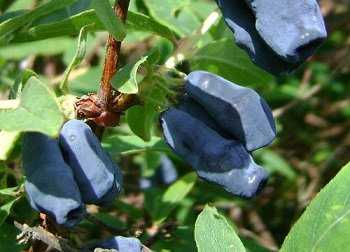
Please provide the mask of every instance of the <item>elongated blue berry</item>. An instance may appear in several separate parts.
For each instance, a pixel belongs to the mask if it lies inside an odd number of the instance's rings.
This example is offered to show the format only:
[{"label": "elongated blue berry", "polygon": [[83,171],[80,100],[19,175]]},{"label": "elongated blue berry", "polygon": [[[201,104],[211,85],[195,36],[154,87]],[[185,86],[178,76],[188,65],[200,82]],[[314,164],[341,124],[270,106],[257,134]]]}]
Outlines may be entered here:
[{"label": "elongated blue berry", "polygon": [[322,16],[316,0],[244,0],[217,0],[218,5],[222,12],[226,23],[233,32],[236,43],[248,53],[252,60],[260,67],[273,74],[280,74],[286,72],[290,72],[295,69],[314,53],[319,46],[326,38],[327,34]]},{"label": "elongated blue berry", "polygon": [[268,175],[264,169],[256,164],[243,145],[234,140],[227,140],[210,128],[204,123],[192,116],[180,110],[171,108],[162,113],[160,121],[165,139],[174,152],[191,165],[200,177],[207,181],[215,183],[223,187],[227,191],[235,195],[247,198],[253,197],[256,193],[260,191],[265,183]]},{"label": "elongated blue berry", "polygon": [[25,188],[31,206],[36,210],[49,215],[59,224],[69,227],[76,225],[84,216],[85,212],[85,208],[82,202],[79,189],[74,179],[73,174],[70,168],[65,162],[62,155],[57,141],[46,136],[40,133],[26,133],[24,137],[22,150],[23,156],[23,167],[26,177]]},{"label": "elongated blue berry", "polygon": [[76,180],[80,189],[83,201],[90,204],[105,204],[110,202],[118,195],[121,190],[122,184],[122,175],[120,169],[113,162],[108,154],[103,149],[100,143],[88,125],[81,121],[77,120],[71,120],[64,124],[60,134],[59,140],[64,157],[67,163],[73,171]]},{"label": "elongated blue berry", "polygon": [[275,123],[270,109],[264,99],[257,94],[254,90],[237,85],[226,80],[216,75],[207,72],[199,71],[195,71],[188,75],[186,80],[185,89],[190,97],[200,104],[210,115],[218,125],[234,138],[244,144],[247,150],[252,151],[270,144],[276,136],[276,132]]},{"label": "elongated blue berry", "polygon": [[287,62],[298,64],[304,61],[313,54],[318,47],[327,37],[327,33],[322,15],[318,4],[316,0],[246,0],[253,12],[256,19],[255,26],[260,36],[273,51],[280,57]]}]

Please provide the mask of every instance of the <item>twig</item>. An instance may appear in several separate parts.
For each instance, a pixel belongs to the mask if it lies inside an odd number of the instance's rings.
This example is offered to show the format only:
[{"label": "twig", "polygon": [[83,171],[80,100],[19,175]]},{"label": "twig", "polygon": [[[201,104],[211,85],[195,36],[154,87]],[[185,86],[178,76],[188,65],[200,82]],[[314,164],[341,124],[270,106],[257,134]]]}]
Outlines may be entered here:
[{"label": "twig", "polygon": [[[110,34],[107,40],[106,53],[105,61],[98,94],[89,94],[82,97],[76,102],[75,107],[78,118],[87,119],[97,137],[101,139],[105,128],[108,127],[114,127],[118,125],[121,116],[125,110],[134,105],[140,103],[135,95],[123,94],[113,89],[111,83],[112,79],[117,72],[122,41],[118,41]],[[125,23],[129,5],[129,0],[116,0],[114,6],[115,15]]]},{"label": "twig", "polygon": [[[118,41],[110,34],[107,41],[107,45],[105,61],[104,65],[103,74],[101,80],[100,88],[98,93],[98,97],[99,101],[105,110],[109,110],[110,109],[112,94],[112,90],[111,81],[117,70],[118,65],[120,56],[120,52],[122,41]],[[124,22],[126,21],[129,4],[129,0],[116,0],[114,8],[115,14]]]},{"label": "twig", "polygon": [[39,241],[45,244],[50,248],[60,251],[65,252],[78,252],[79,250],[71,246],[68,242],[68,241],[62,238],[58,237],[47,231],[44,228],[40,227],[29,227],[28,225],[24,224],[23,225],[15,221],[14,224],[21,232],[17,237],[17,240],[21,243],[32,243],[36,241]]},{"label": "twig", "polygon": [[252,225],[255,232],[259,234],[259,237],[261,237],[260,242],[267,247],[269,247],[275,249],[278,247],[276,242],[273,236],[266,226],[265,224],[260,217],[258,213],[254,210],[252,210],[249,214],[249,219]]},{"label": "twig", "polygon": [[313,86],[310,90],[300,97],[299,97],[282,107],[274,110],[273,112],[273,116],[276,118],[277,118],[281,116],[287,112],[287,111],[296,106],[302,101],[308,100],[308,99],[312,97],[318,93],[322,90],[322,85],[320,84],[316,84],[318,85]]},{"label": "twig", "polygon": [[111,226],[109,226],[104,223],[94,216],[90,214],[87,214],[86,217],[86,219],[92,223],[105,229],[106,229],[112,233],[117,233],[124,232],[127,230],[124,228],[118,229]]}]

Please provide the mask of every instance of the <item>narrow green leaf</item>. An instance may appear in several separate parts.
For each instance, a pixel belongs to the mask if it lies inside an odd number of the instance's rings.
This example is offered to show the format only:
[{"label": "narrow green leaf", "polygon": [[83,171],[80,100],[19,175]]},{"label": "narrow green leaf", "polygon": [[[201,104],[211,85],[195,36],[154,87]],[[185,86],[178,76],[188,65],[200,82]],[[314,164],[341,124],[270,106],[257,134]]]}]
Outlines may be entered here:
[{"label": "narrow green leaf", "polygon": [[101,212],[96,214],[95,213],[94,217],[105,225],[116,230],[120,230],[128,228],[127,227],[126,223],[125,223],[117,218],[117,217],[111,215],[107,213],[103,213]]},{"label": "narrow green leaf", "polygon": [[9,215],[12,208],[12,207],[17,200],[18,199],[15,199],[11,201],[0,207],[0,226],[1,226]]},{"label": "narrow green leaf", "polygon": [[63,20],[51,23],[46,24],[42,24],[32,27],[27,31],[21,32],[14,37],[13,42],[23,42],[39,40],[56,37],[73,35],[77,35],[83,27],[87,25],[94,24],[93,26],[89,27],[89,30],[103,30],[104,26],[97,17],[94,10],[87,10]]},{"label": "narrow green leaf", "polygon": [[231,225],[227,221],[225,217],[218,213],[217,209],[215,207],[211,207],[207,205],[197,218],[195,225],[195,238],[197,246],[199,252],[233,252],[231,251],[240,252],[245,252],[246,250],[243,244]]},{"label": "narrow green leaf", "polygon": [[0,38],[5,36],[24,26],[29,24],[39,17],[43,16],[69,5],[75,2],[77,0],[53,0],[36,8],[22,15],[9,19],[4,22],[0,24]]},{"label": "narrow green leaf", "polygon": [[170,149],[163,140],[159,137],[152,137],[150,141],[146,142],[140,138],[136,136],[127,136],[116,135],[105,138],[103,142],[103,145],[109,152],[123,154],[123,155],[146,151],[158,151],[171,153]]},{"label": "narrow green leaf", "polygon": [[103,24],[105,28],[109,31],[109,33],[113,35],[116,40],[121,41],[125,37],[126,33],[126,31],[124,25],[120,19],[116,16],[108,0],[92,0],[92,4],[91,4],[95,11],[99,19]]},{"label": "narrow green leaf", "polygon": [[4,161],[7,160],[16,143],[20,136],[20,133],[16,131],[11,132],[5,131],[0,131],[0,160]]},{"label": "narrow green leaf", "polygon": [[[43,24],[32,27],[27,31],[19,32],[13,39],[14,42],[22,42],[39,40],[62,36],[77,35],[82,27],[86,25],[93,24],[95,25],[89,28],[89,30],[99,31],[104,30],[104,26],[99,19],[98,19],[94,10],[88,10],[72,16],[64,20],[46,24]],[[128,13],[127,26],[128,30],[138,31],[151,32],[158,35],[168,39],[171,41],[175,41],[174,33],[165,26],[159,23],[153,19],[147,16],[142,14],[129,11]]]},{"label": "narrow green leaf", "polygon": [[128,12],[127,24],[127,28],[131,30],[137,31],[152,32],[156,34],[165,38],[174,43],[175,39],[175,33],[170,29],[156,20],[150,17],[140,13],[136,13],[131,11]]},{"label": "narrow green leaf", "polygon": [[350,233],[350,162],[332,179],[330,183],[323,188],[320,192],[312,201],[303,214],[293,227],[284,242],[280,251],[283,252],[292,252],[296,251],[301,252],[307,252],[350,251],[350,245],[349,241]]},{"label": "narrow green leaf", "polygon": [[68,93],[69,92],[68,85],[68,79],[71,72],[73,70],[81,63],[84,58],[86,53],[87,35],[87,27],[89,26],[84,26],[80,31],[80,33],[78,39],[78,43],[76,52],[71,62],[65,71],[63,79],[60,84],[60,88],[64,93]]},{"label": "narrow green leaf", "polygon": [[129,64],[124,67],[113,77],[112,82],[113,87],[119,91],[119,92],[127,94],[134,94],[138,93],[138,87],[137,72],[141,65],[147,61],[148,56],[146,56],[139,59],[136,63],[132,64]]},{"label": "narrow green leaf", "polygon": [[29,56],[34,55],[38,56],[43,55],[47,56],[60,54],[65,52],[74,45],[73,40],[69,38],[57,38],[53,39],[47,39],[40,41],[36,41],[24,43],[12,43],[4,47],[0,47],[0,57],[5,59],[16,60],[20,60]]},{"label": "narrow green leaf", "polygon": [[0,190],[0,195],[3,195],[7,196],[16,197],[18,193],[19,189],[22,185],[20,185],[18,186],[9,188],[1,189]]},{"label": "narrow green leaf", "polygon": [[36,131],[41,132],[50,136],[57,136],[59,130],[63,122],[63,115],[59,108],[57,100],[54,93],[43,83],[35,77],[31,77],[25,86],[21,95],[18,107],[14,109],[0,109],[0,129],[8,131]]},{"label": "narrow green leaf", "polygon": [[160,200],[155,201],[155,206],[153,206],[153,209],[148,209],[153,218],[154,222],[158,225],[162,223],[169,215],[172,211],[178,204],[180,202],[187,196],[194,186],[198,176],[194,173],[189,173],[179,179],[167,189],[163,195],[158,199]]},{"label": "narrow green leaf", "polygon": [[261,83],[267,83],[272,80],[272,76],[254,65],[248,56],[244,51],[234,44],[233,40],[222,40],[218,41],[214,41],[199,49],[190,59],[191,66],[193,70],[205,70],[214,73],[238,84],[245,85],[255,85]]}]

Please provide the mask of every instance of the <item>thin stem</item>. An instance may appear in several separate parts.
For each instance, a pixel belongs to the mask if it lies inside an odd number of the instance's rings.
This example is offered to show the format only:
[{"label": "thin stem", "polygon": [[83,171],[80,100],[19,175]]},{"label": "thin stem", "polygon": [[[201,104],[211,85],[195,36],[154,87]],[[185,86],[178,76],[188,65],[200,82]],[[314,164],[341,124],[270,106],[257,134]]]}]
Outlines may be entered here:
[{"label": "thin stem", "polygon": [[[120,52],[122,41],[118,41],[111,35],[109,35],[107,42],[106,56],[104,65],[103,74],[101,80],[100,88],[98,94],[99,101],[105,110],[109,110],[111,106],[112,98],[112,88],[111,81],[113,77],[117,71],[118,64],[119,62]],[[124,22],[126,21],[129,4],[129,0],[116,0],[114,7],[115,14]]]}]

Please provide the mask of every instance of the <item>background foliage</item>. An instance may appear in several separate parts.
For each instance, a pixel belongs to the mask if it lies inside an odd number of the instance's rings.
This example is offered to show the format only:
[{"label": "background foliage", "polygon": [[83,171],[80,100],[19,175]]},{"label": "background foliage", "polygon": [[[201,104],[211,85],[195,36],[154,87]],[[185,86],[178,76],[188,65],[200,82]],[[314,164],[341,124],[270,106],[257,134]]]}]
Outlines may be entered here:
[{"label": "background foliage", "polygon": [[[119,127],[108,130],[103,140],[103,145],[123,169],[125,176],[124,194],[109,208],[101,209],[91,206],[88,211],[95,217],[94,223],[86,219],[69,238],[79,246],[88,241],[112,235],[138,236],[142,242],[155,251],[268,251],[280,248],[284,251],[345,251],[350,248],[347,238],[350,234],[349,178],[350,166],[345,166],[350,156],[350,106],[349,23],[350,7],[346,0],[320,0],[330,36],[316,55],[293,75],[275,78],[253,65],[245,53],[233,43],[233,37],[218,14],[215,3],[208,0],[132,0],[126,29],[110,20],[105,8],[99,4],[104,1],[80,1],[0,0],[0,161],[0,251],[21,251],[27,247],[16,244],[17,231],[13,224],[13,220],[33,226],[39,223],[37,214],[31,210],[23,194],[20,150],[21,146],[21,132],[34,130],[56,136],[64,118],[72,118],[74,96],[81,96],[98,89],[105,51],[106,30],[118,38],[126,36],[122,49],[122,68],[113,82],[115,88],[126,93],[139,93],[144,106],[136,106],[128,110]],[[174,156],[162,140],[158,125],[158,114],[175,99],[181,86],[182,74],[198,69],[210,71],[239,84],[256,89],[268,102],[274,110],[278,126],[278,138],[272,146],[254,154],[258,162],[271,172],[271,177],[263,194],[250,202],[233,197],[217,187],[196,179],[190,167]],[[151,176],[158,166],[161,152],[167,154],[176,164],[181,177],[169,188],[159,187],[144,191],[139,189],[138,181],[141,176]],[[60,85],[70,90],[63,97]],[[331,180],[330,184],[316,196],[319,191]]]}]

